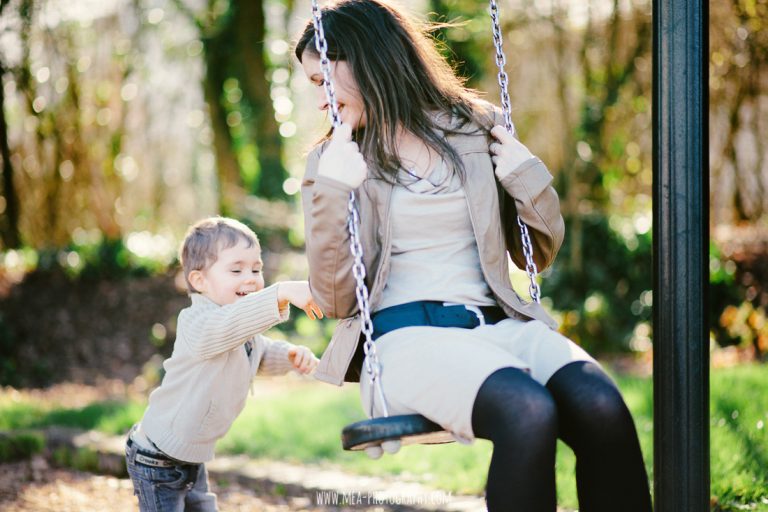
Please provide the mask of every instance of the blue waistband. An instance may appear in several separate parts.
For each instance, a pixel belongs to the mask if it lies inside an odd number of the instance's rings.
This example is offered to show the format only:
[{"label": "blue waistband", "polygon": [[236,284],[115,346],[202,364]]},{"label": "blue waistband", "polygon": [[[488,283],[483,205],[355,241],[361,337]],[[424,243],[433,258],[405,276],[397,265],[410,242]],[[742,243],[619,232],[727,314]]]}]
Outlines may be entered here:
[{"label": "blue waistband", "polygon": [[446,303],[439,301],[415,301],[386,308],[375,312],[372,316],[374,340],[387,333],[400,328],[414,326],[450,327],[472,329],[481,325],[494,324],[508,317],[500,306],[476,306]]}]

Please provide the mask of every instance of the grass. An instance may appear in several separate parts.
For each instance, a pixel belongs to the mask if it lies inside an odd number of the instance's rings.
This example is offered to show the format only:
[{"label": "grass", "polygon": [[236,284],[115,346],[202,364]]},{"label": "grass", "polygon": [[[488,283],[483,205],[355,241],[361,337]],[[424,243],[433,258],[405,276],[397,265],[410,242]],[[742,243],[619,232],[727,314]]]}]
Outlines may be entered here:
[{"label": "grass", "polygon": [[710,418],[711,438],[710,442],[711,462],[711,490],[713,495],[718,497],[719,503],[727,506],[743,503],[760,503],[758,510],[768,510],[768,366],[742,366],[716,372],[711,384]]},{"label": "grass", "polygon": [[0,431],[37,428],[42,428],[50,426],[59,426],[95,430],[110,434],[121,434],[127,431],[131,426],[143,413],[145,404],[140,402],[115,400],[99,401],[77,408],[62,408],[49,403],[43,403],[22,398],[0,391]]},{"label": "grass", "polygon": [[6,433],[0,432],[0,463],[12,462],[18,460],[28,459],[33,455],[42,451],[44,447],[45,443],[43,436],[38,433],[30,432],[20,432]]},{"label": "grass", "polygon": [[[249,403],[228,434],[217,446],[217,453],[243,453],[255,458],[278,459],[303,463],[331,464],[355,472],[378,475],[387,474],[416,479],[437,487],[459,493],[481,493],[492,449],[489,443],[480,440],[471,448],[456,444],[429,447],[417,446],[407,447],[395,455],[372,461],[362,454],[343,452],[340,446],[340,432],[343,426],[363,417],[356,386],[336,387],[289,382],[284,385],[257,382],[257,387],[267,391]],[[768,511],[768,366],[746,365],[712,371],[710,408],[711,420],[711,491],[716,503],[712,510],[728,511],[745,510]],[[143,404],[129,401],[99,401],[80,408],[61,408],[0,392],[0,430],[19,429],[61,425],[100,430],[109,433],[124,433],[143,413]],[[635,419],[649,475],[652,479],[652,386],[649,378],[616,377]],[[574,479],[574,457],[565,445],[559,444],[557,460],[558,498],[562,506],[575,508],[577,504]]]}]

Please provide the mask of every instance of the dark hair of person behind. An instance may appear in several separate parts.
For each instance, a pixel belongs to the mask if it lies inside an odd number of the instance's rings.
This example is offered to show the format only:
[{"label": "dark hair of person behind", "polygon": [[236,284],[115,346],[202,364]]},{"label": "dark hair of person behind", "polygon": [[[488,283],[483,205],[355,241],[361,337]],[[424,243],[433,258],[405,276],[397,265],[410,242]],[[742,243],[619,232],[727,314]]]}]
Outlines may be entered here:
[{"label": "dark hair of person behind", "polygon": [[[361,93],[366,114],[366,127],[355,132],[355,138],[367,160],[375,162],[378,177],[390,182],[397,182],[397,172],[402,166],[395,142],[399,125],[415,134],[445,159],[463,179],[464,173],[459,156],[440,134],[439,130],[445,131],[448,124],[445,120],[455,116],[460,120],[454,129],[472,121],[482,126],[475,111],[478,97],[476,92],[468,89],[437,50],[427,27],[420,27],[392,5],[376,0],[342,0],[322,10],[323,26],[328,45],[328,55],[331,61],[342,60],[348,63]],[[311,19],[305,27],[295,47],[295,55],[301,62],[305,49],[317,55],[314,40],[314,28]],[[442,113],[443,123],[438,124],[435,113]]]}]

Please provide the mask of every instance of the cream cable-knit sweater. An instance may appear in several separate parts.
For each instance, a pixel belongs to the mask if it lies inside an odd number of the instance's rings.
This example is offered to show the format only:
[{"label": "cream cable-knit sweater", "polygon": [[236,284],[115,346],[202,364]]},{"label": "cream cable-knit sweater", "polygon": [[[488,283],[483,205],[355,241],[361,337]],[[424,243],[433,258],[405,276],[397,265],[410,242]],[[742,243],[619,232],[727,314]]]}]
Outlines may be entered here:
[{"label": "cream cable-knit sweater", "polygon": [[[226,434],[232,423],[244,407],[251,381],[257,370],[263,375],[282,375],[293,368],[287,356],[291,343],[272,340],[259,334],[288,318],[289,308],[278,310],[277,284],[263,290],[246,296],[229,305],[220,306],[200,294],[191,295],[192,305],[181,311],[178,318],[176,339],[171,357],[164,362],[165,375],[160,386],[150,394],[148,407],[141,422],[141,431],[161,450],[173,458],[190,463],[202,463],[213,459],[215,442]],[[249,357],[244,345],[249,339],[254,343]]]}]

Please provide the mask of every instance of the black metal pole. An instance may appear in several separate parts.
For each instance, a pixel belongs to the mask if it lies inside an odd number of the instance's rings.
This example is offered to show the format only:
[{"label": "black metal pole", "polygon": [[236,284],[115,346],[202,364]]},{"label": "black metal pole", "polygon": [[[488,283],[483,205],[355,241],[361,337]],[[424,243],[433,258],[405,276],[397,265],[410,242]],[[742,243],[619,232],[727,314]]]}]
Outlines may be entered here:
[{"label": "black metal pole", "polygon": [[709,347],[707,322],[709,194],[708,177],[708,0],[654,0],[653,91],[653,217],[654,231],[653,296],[654,366],[654,482],[655,508],[657,512],[697,512],[709,510],[710,492],[709,449]]}]

